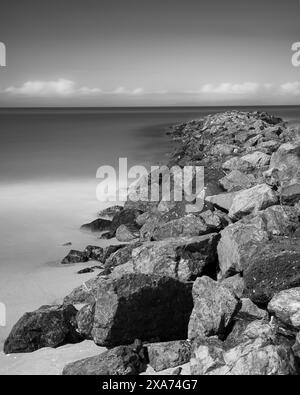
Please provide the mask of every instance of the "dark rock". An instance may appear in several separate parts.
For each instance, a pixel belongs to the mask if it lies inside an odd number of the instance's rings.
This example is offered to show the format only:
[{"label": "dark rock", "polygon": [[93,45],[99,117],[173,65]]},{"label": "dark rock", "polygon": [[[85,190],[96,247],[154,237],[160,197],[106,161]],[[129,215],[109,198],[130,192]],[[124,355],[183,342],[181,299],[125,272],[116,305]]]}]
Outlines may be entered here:
[{"label": "dark rock", "polygon": [[103,248],[96,246],[95,246],[90,245],[86,247],[84,251],[90,260],[94,260],[96,261],[103,262],[103,258],[104,252]]},{"label": "dark rock", "polygon": [[100,211],[98,214],[99,217],[112,217],[117,214],[121,212],[124,208],[123,206],[115,205],[116,206],[112,206]]},{"label": "dark rock", "polygon": [[71,250],[67,256],[61,261],[61,264],[68,264],[77,263],[86,262],[90,259],[89,258],[86,252],[84,251]]},{"label": "dark rock", "polygon": [[114,216],[111,223],[110,230],[111,235],[115,235],[115,234],[117,230],[121,225],[125,225],[131,228],[131,229],[135,228],[136,230],[140,229],[136,222],[137,217],[141,214],[142,214],[142,211],[134,209],[126,209],[125,207],[125,209],[118,213]]},{"label": "dark rock", "polygon": [[192,310],[191,286],[180,282],[172,278],[153,275],[130,274],[114,280],[107,279],[98,287],[93,332],[93,337],[96,344],[109,347],[122,344],[130,344],[136,337],[144,341],[158,338],[162,341],[178,340],[187,338],[187,329],[189,317]]},{"label": "dark rock", "polygon": [[189,362],[191,357],[191,345],[189,341],[184,340],[174,341],[161,343],[157,343],[147,344],[147,348],[149,359],[149,363],[152,368],[157,372],[170,368],[178,366]]},{"label": "dark rock", "polygon": [[85,282],[81,285],[77,287],[68,295],[64,298],[64,304],[91,304],[95,302],[95,298],[99,284],[104,280],[100,277],[95,277]]},{"label": "dark rock", "polygon": [[78,271],[77,274],[81,274],[92,273],[94,272],[94,269],[90,267],[86,268],[85,268]]},{"label": "dark rock", "polygon": [[267,242],[261,243],[256,246],[256,251],[252,254],[247,267],[244,272],[245,287],[245,295],[251,299],[255,303],[259,305],[266,305],[272,298],[275,294],[283,290],[300,286],[300,246],[298,238],[291,238],[277,237]]},{"label": "dark rock", "polygon": [[66,365],[63,371],[62,375],[137,375],[146,370],[146,361],[142,360],[139,354],[138,354],[129,346],[119,346],[105,352],[97,356],[85,359]]},{"label": "dark rock", "polygon": [[113,254],[117,251],[127,246],[127,244],[120,244],[116,245],[111,245],[105,248],[104,247],[103,254],[103,262],[105,263],[110,257]]},{"label": "dark rock", "polygon": [[89,223],[82,225],[80,229],[83,230],[93,232],[101,232],[110,230],[111,222],[112,221],[100,218]]},{"label": "dark rock", "polygon": [[44,347],[57,347],[67,343],[75,343],[82,340],[76,331],[76,321],[75,319],[77,311],[73,305],[64,305],[62,306],[42,306],[39,309],[29,313],[25,313],[21,318],[14,326],[4,344],[4,351],[6,354],[13,353],[25,353],[34,351]]}]

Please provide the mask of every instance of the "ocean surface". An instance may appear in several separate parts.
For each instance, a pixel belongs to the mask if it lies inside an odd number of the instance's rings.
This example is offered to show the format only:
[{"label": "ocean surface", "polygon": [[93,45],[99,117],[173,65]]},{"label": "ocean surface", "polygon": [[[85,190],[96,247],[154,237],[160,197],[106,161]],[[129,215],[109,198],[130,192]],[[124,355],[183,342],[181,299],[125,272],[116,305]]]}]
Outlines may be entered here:
[{"label": "ocean surface", "polygon": [[[6,327],[0,327],[0,344],[18,317],[26,311],[54,301],[65,293],[67,277],[76,274],[77,268],[58,268],[57,264],[70,248],[61,246],[67,242],[72,242],[72,248],[82,248],[89,244],[102,245],[95,236],[79,232],[80,225],[96,218],[96,214],[104,205],[96,199],[97,180],[96,175],[98,167],[105,165],[114,166],[117,170],[119,157],[128,158],[128,167],[135,165],[143,165],[147,167],[163,163],[173,144],[165,133],[168,126],[216,112],[224,111],[229,108],[175,108],[98,109],[0,109],[0,289],[0,303],[6,304]],[[300,107],[276,107],[240,108],[247,110],[260,110],[267,111],[283,118],[294,125],[300,125]],[[77,274],[76,281],[80,282],[82,278]]]}]

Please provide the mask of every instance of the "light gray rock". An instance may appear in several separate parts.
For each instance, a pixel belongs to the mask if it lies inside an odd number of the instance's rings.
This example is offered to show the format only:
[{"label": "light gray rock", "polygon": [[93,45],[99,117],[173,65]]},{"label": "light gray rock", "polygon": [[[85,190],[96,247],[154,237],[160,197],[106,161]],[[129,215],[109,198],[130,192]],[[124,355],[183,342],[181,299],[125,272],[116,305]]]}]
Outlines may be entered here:
[{"label": "light gray rock", "polygon": [[262,152],[256,151],[252,153],[241,157],[241,160],[248,162],[254,167],[256,168],[260,168],[269,165],[271,157],[271,156]]},{"label": "light gray rock", "polygon": [[250,162],[242,160],[240,157],[233,157],[225,162],[222,166],[223,169],[226,170],[232,171],[233,170],[239,170],[243,172],[245,172],[253,170],[253,166]]},{"label": "light gray rock", "polygon": [[242,297],[245,287],[244,281],[240,274],[236,274],[236,275],[226,278],[221,281],[222,286],[226,287],[227,288],[233,292],[235,296],[239,299]]},{"label": "light gray rock", "polygon": [[254,184],[255,180],[254,176],[250,175],[248,175],[238,170],[233,170],[219,181],[221,186],[227,191],[230,192],[235,192],[241,190],[250,188]]},{"label": "light gray rock", "polygon": [[224,193],[217,195],[209,196],[205,197],[205,201],[210,203],[214,205],[216,207],[224,210],[229,211],[231,207],[238,192],[232,192],[230,193]]},{"label": "light gray rock", "polygon": [[261,210],[263,210],[270,206],[277,204],[278,199],[275,193],[271,188],[271,187],[265,184],[261,184],[253,187],[249,189],[237,192],[234,198],[231,206],[229,212],[229,216],[233,219],[237,220],[248,214],[252,213],[256,213]]},{"label": "light gray rock", "polygon": [[204,276],[196,280],[193,287],[193,293],[194,307],[190,318],[188,332],[188,339],[193,340],[199,338],[203,338],[211,336],[217,336],[222,337],[237,311],[238,301],[230,290],[208,277]]},{"label": "light gray rock", "polygon": [[239,311],[237,315],[237,318],[248,320],[266,320],[268,319],[268,315],[267,311],[263,310],[258,307],[248,298],[242,298],[241,301],[241,306]]},{"label": "light gray rock", "polygon": [[241,339],[239,339],[237,344],[228,349],[221,344],[215,341],[203,342],[196,346],[191,360],[191,374],[196,375],[294,375],[298,374],[298,369],[291,347],[285,344],[278,344],[274,330],[269,324],[265,324],[261,321],[255,321],[248,325]]},{"label": "light gray rock", "polygon": [[147,242],[132,251],[132,259],[134,271],[137,273],[166,275],[172,277],[177,278],[183,281],[187,281],[192,280],[201,275],[205,271],[216,271],[217,259],[216,251],[219,235],[214,233],[209,235],[190,237],[179,237],[166,239],[161,241]]},{"label": "light gray rock", "polygon": [[300,287],[280,291],[271,300],[268,305],[268,309],[270,313],[275,315],[280,321],[298,331],[300,330]]},{"label": "light gray rock", "polygon": [[175,341],[160,343],[154,343],[146,345],[148,353],[149,361],[150,366],[157,372],[170,368],[179,366],[189,362],[191,357],[191,343],[185,340],[178,340],[180,341]]}]

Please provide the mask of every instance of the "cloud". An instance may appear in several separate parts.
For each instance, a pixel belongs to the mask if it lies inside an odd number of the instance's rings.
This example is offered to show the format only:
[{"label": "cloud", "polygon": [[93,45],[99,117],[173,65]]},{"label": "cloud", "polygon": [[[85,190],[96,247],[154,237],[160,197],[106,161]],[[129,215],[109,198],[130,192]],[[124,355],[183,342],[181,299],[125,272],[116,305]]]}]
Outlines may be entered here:
[{"label": "cloud", "polygon": [[4,92],[11,94],[32,97],[62,97],[85,96],[108,95],[122,95],[133,96],[155,94],[162,94],[167,92],[165,91],[156,91],[150,92],[144,91],[144,89],[140,87],[132,89],[128,89],[121,86],[111,90],[105,91],[97,87],[92,88],[84,86],[79,88],[74,81],[61,78],[54,81],[43,81],[39,80],[35,81],[28,81],[18,87],[12,86],[5,89]]},{"label": "cloud", "polygon": [[282,84],[280,87],[280,92],[283,94],[296,95],[300,95],[300,82],[287,82],[289,83]]},{"label": "cloud", "polygon": [[250,82],[247,82],[239,84],[227,83],[222,83],[218,85],[210,84],[206,84],[202,87],[200,91],[201,93],[210,94],[221,94],[238,95],[253,94],[257,92],[260,86],[258,83]]},{"label": "cloud", "polygon": [[8,93],[19,95],[32,96],[68,96],[73,95],[76,89],[74,82],[70,80],[64,79],[59,79],[55,81],[31,81],[25,82],[22,86],[18,87],[13,86],[9,87],[5,90]]}]

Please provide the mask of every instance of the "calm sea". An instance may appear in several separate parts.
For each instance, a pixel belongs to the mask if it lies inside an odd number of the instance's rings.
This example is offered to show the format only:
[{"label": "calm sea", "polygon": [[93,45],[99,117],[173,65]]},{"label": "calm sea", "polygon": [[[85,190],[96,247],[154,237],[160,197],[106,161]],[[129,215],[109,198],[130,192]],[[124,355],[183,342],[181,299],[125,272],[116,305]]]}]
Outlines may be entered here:
[{"label": "calm sea", "polygon": [[[54,298],[55,286],[48,276],[39,277],[35,274],[49,263],[59,261],[69,249],[60,245],[71,240],[74,248],[82,248],[88,244],[96,244],[97,240],[92,236],[83,234],[78,230],[81,224],[95,218],[96,213],[102,206],[97,200],[95,192],[97,183],[95,176],[98,167],[104,165],[116,166],[120,157],[128,157],[128,165],[154,165],[164,162],[172,144],[164,132],[169,125],[201,117],[210,113],[228,110],[224,108],[141,108],[131,109],[0,109],[0,236],[0,302],[5,303],[8,311],[8,324],[5,333],[15,318],[27,309],[38,307]],[[285,107],[247,108],[247,110],[264,110],[281,117],[293,124],[300,124],[300,107]]]}]

